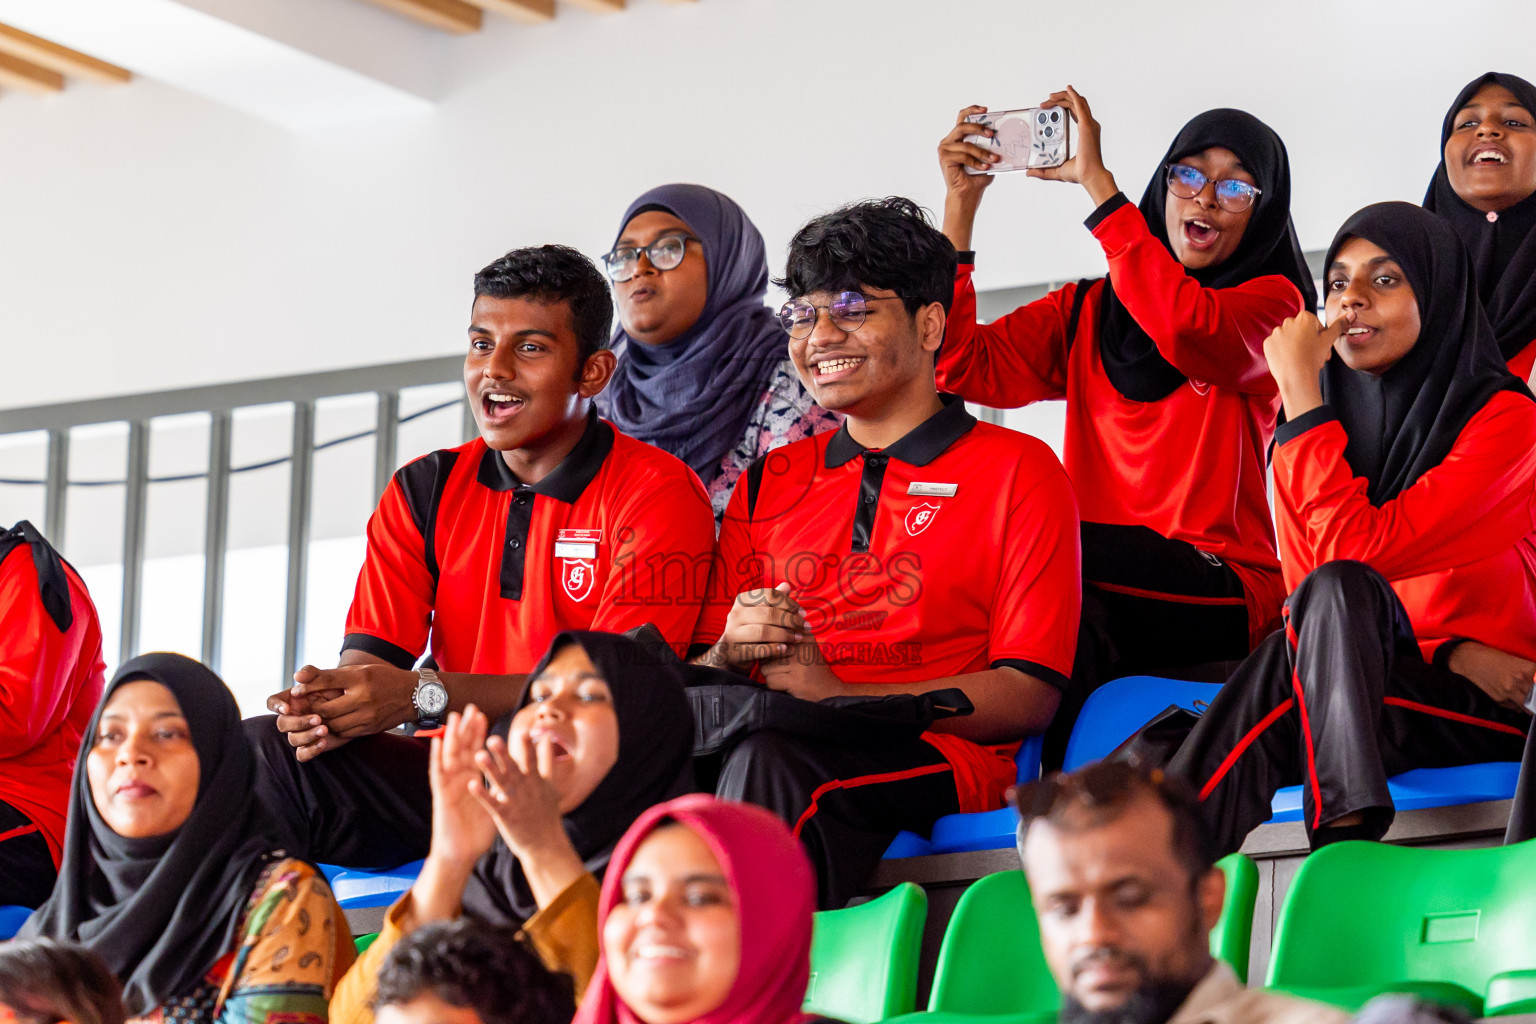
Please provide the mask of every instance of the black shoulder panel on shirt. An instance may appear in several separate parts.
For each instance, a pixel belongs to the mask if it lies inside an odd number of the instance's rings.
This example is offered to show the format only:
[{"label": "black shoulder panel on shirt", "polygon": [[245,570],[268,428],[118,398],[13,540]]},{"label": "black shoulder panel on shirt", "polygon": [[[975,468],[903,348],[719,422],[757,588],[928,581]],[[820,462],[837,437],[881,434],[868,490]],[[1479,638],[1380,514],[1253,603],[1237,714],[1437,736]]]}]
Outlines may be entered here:
[{"label": "black shoulder panel on shirt", "polygon": [[424,561],[436,584],[439,576],[439,567],[435,554],[435,525],[437,512],[450,474],[460,454],[452,450],[438,450],[399,469],[395,476],[414,522],[424,541]]},{"label": "black shoulder panel on shirt", "polygon": [[753,517],[765,470],[767,456],[764,455],[753,461],[747,469],[747,505],[748,521],[750,522]]}]

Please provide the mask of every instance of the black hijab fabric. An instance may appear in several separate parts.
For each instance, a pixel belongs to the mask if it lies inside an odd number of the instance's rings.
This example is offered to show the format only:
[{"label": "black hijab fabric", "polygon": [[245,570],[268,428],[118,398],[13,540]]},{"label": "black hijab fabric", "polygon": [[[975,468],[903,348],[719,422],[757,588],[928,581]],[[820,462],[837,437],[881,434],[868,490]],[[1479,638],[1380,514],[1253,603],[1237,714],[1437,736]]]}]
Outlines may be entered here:
[{"label": "black hijab fabric", "polygon": [[663,210],[682,220],[702,241],[707,277],[706,303],[696,323],[675,340],[656,347],[633,341],[620,324],[611,343],[618,360],[613,380],[596,399],[600,412],[622,432],[672,453],[691,467],[707,487],[716,476],[724,456],[736,446],[764,394],[773,370],[788,357],[788,339],[774,312],[764,304],[769,279],[765,245],[760,232],[739,205],[721,193],[700,185],[672,184],[653,189],[634,200],[621,221],[619,235],[634,217],[649,210]]},{"label": "black hijab fabric", "polygon": [[1507,370],[1479,300],[1470,257],[1449,224],[1423,209],[1401,201],[1370,205],[1353,215],[1338,232],[1328,251],[1325,266],[1331,266],[1346,240],[1361,237],[1380,247],[1400,264],[1416,297],[1422,327],[1416,345],[1381,377],[1350,369],[1334,354],[1320,375],[1324,399],[1343,425],[1348,437],[1345,456],[1355,474],[1366,479],[1371,503],[1379,505],[1396,497],[1447,456],[1469,420],[1498,392],[1508,390],[1532,397],[1525,384]]},{"label": "black hijab fabric", "polygon": [[1443,157],[1444,147],[1453,130],[1456,115],[1487,84],[1498,84],[1507,88],[1530,113],[1536,117],[1536,86],[1517,76],[1489,71],[1467,85],[1458,95],[1444,117],[1441,136],[1442,157],[1422,205],[1448,220],[1470,253],[1478,284],[1478,291],[1503,356],[1507,362],[1536,339],[1536,193],[1500,213],[1490,222],[1487,214],[1472,207],[1452,190]]},{"label": "black hijab fabric", "polygon": [[[274,849],[273,828],[254,794],[255,758],[244,735],[236,701],[219,677],[202,665],[181,655],[158,653],[131,659],[117,671],[88,727],[74,775],[60,870],[53,896],[24,924],[20,938],[47,937],[80,944],[101,958],[122,982],[129,1016],[143,1015],[194,989],[208,970],[237,944],[237,929],[260,870],[282,852]],[[199,790],[187,821],[171,836],[128,840],[111,829],[96,811],[87,776],[87,757],[97,736],[102,712],[118,685],[142,678],[160,682],[174,694],[186,719],[199,761]]]},{"label": "black hijab fabric", "polygon": [[[616,763],[584,802],[564,817],[564,829],[587,869],[600,879],[615,845],[635,819],[650,806],[694,790],[692,759],[694,728],[692,710],[683,688],[694,675],[716,671],[683,664],[664,643],[599,632],[564,631],[554,638],[549,651],[528,676],[531,684],[560,650],[572,643],[582,646],[608,685],[618,723],[619,747]],[[468,915],[495,924],[519,925],[539,910],[520,863],[499,836],[491,850],[481,858],[467,886],[462,905]],[[506,737],[512,716],[499,719],[493,732]],[[517,708],[528,703],[526,687]]]},{"label": "black hijab fabric", "polygon": [[[1290,217],[1291,184],[1287,150],[1278,135],[1259,119],[1241,110],[1223,108],[1207,111],[1195,117],[1181,129],[1157,168],[1138,206],[1152,234],[1172,253],[1166,226],[1166,165],[1217,145],[1231,150],[1254,177],[1261,191],[1238,247],[1229,258],[1216,266],[1187,272],[1205,288],[1229,288],[1266,275],[1281,275],[1294,284],[1300,292],[1304,309],[1316,308],[1316,292]],[[1101,355],[1109,381],[1126,398],[1140,402],[1156,402],[1173,393],[1188,379],[1163,357],[1150,337],[1115,295],[1112,278],[1105,280],[1098,333]]]}]

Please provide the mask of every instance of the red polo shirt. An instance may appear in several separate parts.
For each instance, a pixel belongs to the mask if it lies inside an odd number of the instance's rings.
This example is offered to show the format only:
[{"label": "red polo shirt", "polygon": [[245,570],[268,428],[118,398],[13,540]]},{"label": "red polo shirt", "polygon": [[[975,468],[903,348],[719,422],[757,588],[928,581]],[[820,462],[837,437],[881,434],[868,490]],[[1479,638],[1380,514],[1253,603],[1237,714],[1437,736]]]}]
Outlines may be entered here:
[{"label": "red polo shirt", "polygon": [[[878,452],[865,450],[842,428],[770,452],[735,488],[719,536],[708,595],[695,640],[714,644],[739,593],[788,581],[832,670],[845,684],[923,682],[1008,666],[1063,687],[1072,669],[1081,599],[1079,528],[1071,484],[1048,446],[1027,435],[974,420],[957,397],[945,395],[946,407],[896,443]],[[952,765],[962,812],[1001,807],[1003,791],[1015,781],[1014,745],[988,748],[946,733],[924,734]],[[748,502],[753,478],[758,480],[755,503]]]},{"label": "red polo shirt", "polygon": [[[82,580],[39,536],[33,544],[21,539],[19,523],[16,530],[0,532],[0,799],[30,819],[47,844],[57,866],[60,856],[72,776],[84,734],[105,686],[102,641],[97,613]],[[39,552],[43,567],[41,575],[33,552]]]},{"label": "red polo shirt", "polygon": [[1096,342],[1103,285],[1094,281],[1081,307],[1075,338],[1065,337],[1078,284],[1071,284],[985,325],[977,325],[972,254],[962,254],[938,372],[940,387],[995,408],[1011,408],[1049,399],[1066,399],[1064,459],[1085,522],[1144,526],[1224,559],[1244,583],[1252,644],[1277,627],[1284,596],[1265,478],[1265,460],[1279,408],[1278,389],[1268,371],[1262,345],[1270,332],[1302,305],[1297,288],[1281,276],[1264,276],[1224,290],[1202,287],[1149,231],[1141,212],[1121,196],[1100,208],[1088,224],[1103,248],[1118,297],[1164,358],[1190,379],[1162,401],[1144,403],[1123,397],[1108,379]]},{"label": "red polo shirt", "polygon": [[682,652],[693,634],[712,550],[714,517],[698,477],[678,458],[620,433],[593,414],[577,447],[537,485],[522,484],[500,456],[480,439],[425,456],[397,470],[368,526],[368,550],[348,616],[343,649],[364,650],[404,669],[413,666],[428,642],[440,671],[488,674],[526,673],[535,665],[556,633],[569,629],[621,632],[649,622]]},{"label": "red polo shirt", "polygon": [[1276,509],[1286,582],[1293,588],[1312,570],[1333,559],[1363,560],[1387,578],[1402,601],[1427,659],[1449,638],[1465,638],[1536,661],[1536,403],[1513,392],[1496,393],[1467,423],[1447,457],[1394,498],[1377,507],[1367,498],[1367,480],[1355,475],[1344,455],[1348,435],[1327,405],[1317,408],[1280,427],[1274,461]]}]

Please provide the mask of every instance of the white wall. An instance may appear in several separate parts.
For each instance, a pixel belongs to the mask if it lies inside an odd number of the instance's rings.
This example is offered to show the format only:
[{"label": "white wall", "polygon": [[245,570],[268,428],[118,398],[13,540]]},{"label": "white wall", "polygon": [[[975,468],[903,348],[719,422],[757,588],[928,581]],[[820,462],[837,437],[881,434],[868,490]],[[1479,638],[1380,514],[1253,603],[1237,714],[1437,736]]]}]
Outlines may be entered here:
[{"label": "white wall", "polygon": [[[609,246],[621,209],[642,189],[671,179],[699,180],[733,194],[759,222],[776,263],[791,232],[806,217],[852,197],[903,192],[936,207],[943,198],[933,159],[936,142],[962,104],[1027,105],[1069,80],[1094,101],[1112,170],[1135,197],[1174,130],[1190,115],[1211,105],[1242,105],[1270,121],[1290,143],[1296,179],[1296,217],[1305,247],[1322,247],[1348,212],[1377,198],[1419,199],[1436,158],[1437,127],[1445,105],[1464,81],[1491,66],[1536,76],[1530,45],[1536,10],[1528,1],[1158,4],[1121,0],[1052,9],[1011,0],[633,0],[626,14],[599,18],[563,5],[557,22],[537,28],[488,17],[486,31],[430,49],[444,59],[442,98],[433,113],[309,135],[290,133],[146,79],[116,90],[79,85],[56,97],[0,96],[0,344],[7,382],[0,405],[20,405],[396,360],[459,350],[471,272],[510,246],[564,240],[596,255]],[[1089,204],[1078,188],[1011,178],[992,188],[978,233],[982,285],[993,287],[1087,274],[1102,264],[1080,221]]]}]

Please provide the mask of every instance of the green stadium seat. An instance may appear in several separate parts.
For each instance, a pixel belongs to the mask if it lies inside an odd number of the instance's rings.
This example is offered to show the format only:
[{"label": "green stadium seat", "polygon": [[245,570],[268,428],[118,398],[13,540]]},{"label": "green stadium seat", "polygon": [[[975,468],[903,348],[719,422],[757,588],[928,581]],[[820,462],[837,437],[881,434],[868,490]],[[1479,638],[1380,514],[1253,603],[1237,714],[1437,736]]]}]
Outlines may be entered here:
[{"label": "green stadium seat", "polygon": [[927,895],[921,887],[906,881],[879,897],[857,906],[817,913],[814,918],[810,981],[804,1006],[805,1011],[854,1024],[870,1024],[913,1011],[915,1004],[918,961],[927,910]]},{"label": "green stadium seat", "polygon": [[[1054,1019],[1061,997],[1045,961],[1027,883],[1022,871],[1004,871],[979,879],[961,896],[949,923],[939,954],[927,1013],[913,1014],[909,1024],[960,1024],[966,1018],[987,1017],[989,1024],[1029,1024],[1033,1021]],[[1221,918],[1211,934],[1211,953],[1231,964],[1241,977],[1246,977],[1253,915],[1258,886],[1258,870],[1250,859],[1237,853],[1218,863],[1227,878],[1228,894]]]},{"label": "green stadium seat", "polygon": [[353,937],[356,951],[359,955],[366,951],[379,937],[379,933],[375,932]]},{"label": "green stadium seat", "polygon": [[1407,992],[1464,1009],[1473,1016],[1530,1012],[1536,998],[1536,841],[1504,847],[1456,850],[1409,848],[1366,842],[1339,842],[1308,856],[1297,873],[1279,917],[1267,982],[1271,987],[1353,1009],[1383,992]]}]

